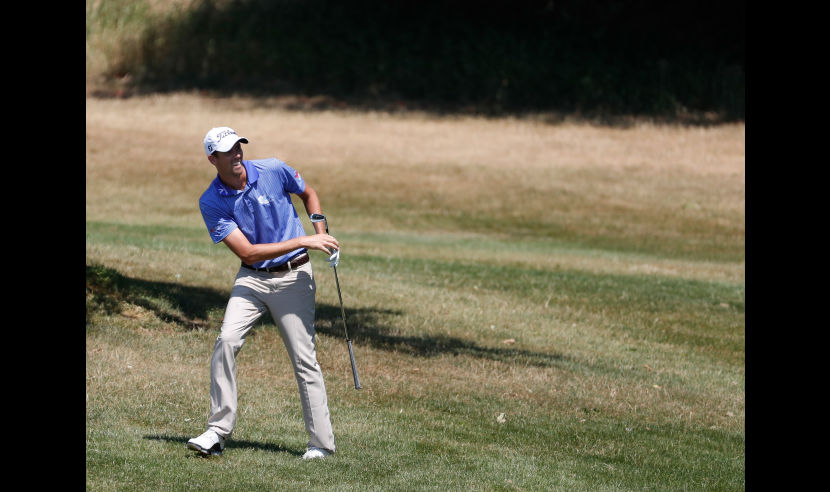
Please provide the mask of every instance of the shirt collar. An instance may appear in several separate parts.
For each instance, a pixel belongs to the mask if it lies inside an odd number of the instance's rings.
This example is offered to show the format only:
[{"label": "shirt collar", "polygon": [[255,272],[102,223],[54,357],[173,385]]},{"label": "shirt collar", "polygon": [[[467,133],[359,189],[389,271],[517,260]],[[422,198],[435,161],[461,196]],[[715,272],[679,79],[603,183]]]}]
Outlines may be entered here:
[{"label": "shirt collar", "polygon": [[[237,190],[227,187],[221,180],[218,174],[214,180],[214,187],[218,194],[222,196],[233,196],[245,190]],[[248,161],[243,161],[242,163],[246,169],[247,179],[247,184],[246,189],[252,184],[257,181],[259,174],[258,170]]]}]

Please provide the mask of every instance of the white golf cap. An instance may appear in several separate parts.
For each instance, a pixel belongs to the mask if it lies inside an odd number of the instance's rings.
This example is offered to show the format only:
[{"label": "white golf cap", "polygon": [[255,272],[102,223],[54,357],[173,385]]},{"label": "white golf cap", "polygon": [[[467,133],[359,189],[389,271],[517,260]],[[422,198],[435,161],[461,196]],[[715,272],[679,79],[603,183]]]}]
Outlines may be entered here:
[{"label": "white golf cap", "polygon": [[206,155],[211,155],[214,151],[227,152],[239,141],[247,144],[248,140],[238,135],[236,131],[228,127],[216,127],[208,131],[203,142]]}]

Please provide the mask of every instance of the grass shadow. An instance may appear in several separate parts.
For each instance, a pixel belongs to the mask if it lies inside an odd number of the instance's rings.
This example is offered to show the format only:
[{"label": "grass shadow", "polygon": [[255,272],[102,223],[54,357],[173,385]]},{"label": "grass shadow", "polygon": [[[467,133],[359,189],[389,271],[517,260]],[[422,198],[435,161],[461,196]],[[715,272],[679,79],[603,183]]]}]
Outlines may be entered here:
[{"label": "grass shadow", "polygon": [[98,265],[86,265],[87,310],[92,309],[100,310],[109,315],[119,314],[123,303],[133,304],[153,312],[160,319],[187,329],[203,329],[216,325],[216,320],[210,320],[210,311],[227,303],[229,293],[209,288],[191,286],[167,282],[152,281],[124,276],[116,270]]},{"label": "grass shadow", "polygon": [[[116,270],[98,265],[86,265],[87,317],[90,309],[103,311],[106,315],[119,315],[125,303],[136,305],[153,312],[158,318],[186,330],[217,329],[222,319],[211,318],[211,312],[226,305],[229,293],[215,289],[127,277]],[[563,355],[510,348],[486,347],[462,338],[442,335],[407,336],[394,334],[394,328],[382,320],[389,316],[401,316],[407,313],[393,310],[370,308],[351,308],[346,312],[350,337],[357,346],[364,344],[377,349],[406,353],[419,357],[428,358],[444,354],[463,355],[513,364],[540,366],[552,366],[564,360]],[[318,303],[316,307],[316,332],[337,338],[344,337],[340,306]]]},{"label": "grass shadow", "polygon": [[[519,349],[481,346],[472,341],[445,335],[408,336],[390,334],[395,330],[378,319],[382,316],[394,315],[398,316],[406,314],[400,311],[359,308],[350,308],[346,313],[349,335],[355,345],[365,344],[378,349],[407,353],[416,356],[426,358],[447,354],[459,356],[464,355],[507,363],[549,367],[565,360],[563,355]],[[339,305],[317,304],[316,311],[316,331],[334,337],[345,337],[341,312]]]},{"label": "grass shadow", "polygon": [[[280,452],[290,454],[298,457],[303,455],[305,450],[300,451],[288,448],[280,444],[268,443],[264,443],[256,441],[229,439],[226,443],[225,449],[251,449],[277,453]],[[159,441],[182,443],[183,447],[191,437],[170,435],[163,434],[161,435],[144,435],[144,439]]]}]

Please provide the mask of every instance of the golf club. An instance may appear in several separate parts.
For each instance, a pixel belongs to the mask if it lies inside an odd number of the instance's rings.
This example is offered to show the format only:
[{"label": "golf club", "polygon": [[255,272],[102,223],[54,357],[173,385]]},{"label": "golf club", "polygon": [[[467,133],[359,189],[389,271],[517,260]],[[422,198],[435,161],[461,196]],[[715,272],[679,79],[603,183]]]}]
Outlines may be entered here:
[{"label": "golf club", "polygon": [[[334,272],[337,289],[341,310],[341,315],[344,327],[344,331],[349,353],[354,382],[354,386],[356,390],[361,389],[361,386],[356,366],[356,363],[353,351],[352,342],[349,338],[345,314],[336,266],[332,265]],[[322,214],[318,214],[310,214],[310,219],[313,224],[317,222],[324,222],[326,235],[329,233],[326,217]]]}]

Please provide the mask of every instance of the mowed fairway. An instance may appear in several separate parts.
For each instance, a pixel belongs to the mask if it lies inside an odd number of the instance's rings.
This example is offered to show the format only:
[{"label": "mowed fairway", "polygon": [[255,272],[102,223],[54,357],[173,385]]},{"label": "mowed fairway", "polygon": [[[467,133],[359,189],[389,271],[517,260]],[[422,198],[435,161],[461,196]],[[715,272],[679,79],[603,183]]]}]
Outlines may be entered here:
[{"label": "mowed fairway", "polygon": [[[87,101],[86,221],[87,289],[87,454],[87,490],[642,490],[743,490],[745,466],[745,126],[685,127],[639,123],[626,127],[602,127],[576,122],[546,123],[540,118],[494,119],[347,111],[288,111],[273,100],[215,99],[181,95]],[[204,460],[185,448],[186,440],[203,432],[208,411],[209,359],[239,260],[224,246],[211,243],[198,209],[198,198],[215,175],[200,145],[208,128],[228,125],[249,139],[244,158],[278,157],[299,170],[320,195],[332,234],[341,241],[340,284],[363,389],[354,391],[334,278],[321,252],[311,253],[318,287],[318,355],[326,380],[338,451],[326,461],[302,462],[306,442],[296,385],[279,333],[267,314],[239,353],[240,411],[237,428],[223,456]]]}]

